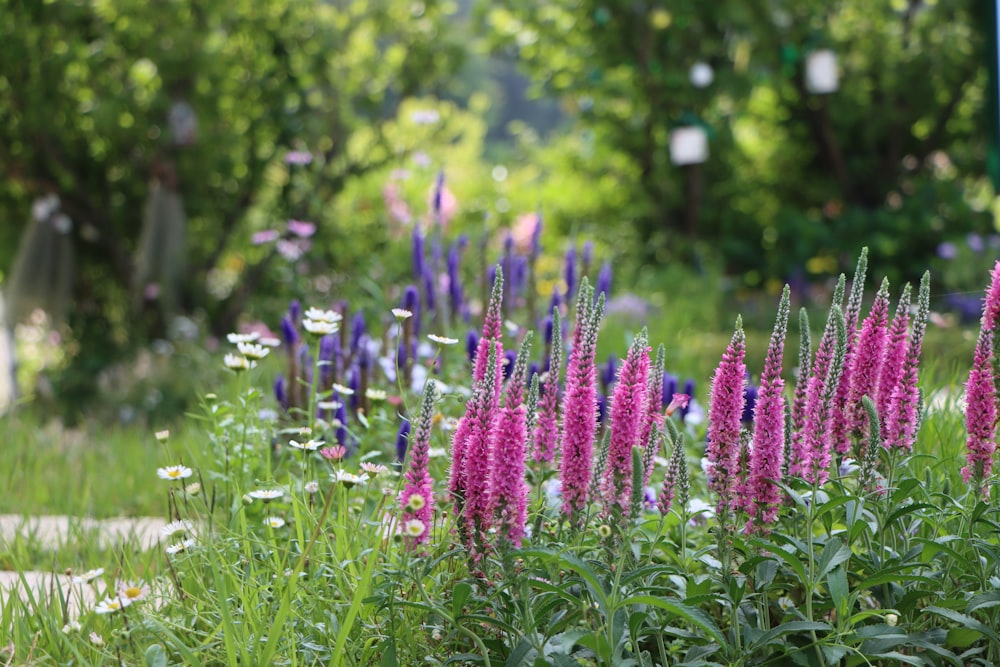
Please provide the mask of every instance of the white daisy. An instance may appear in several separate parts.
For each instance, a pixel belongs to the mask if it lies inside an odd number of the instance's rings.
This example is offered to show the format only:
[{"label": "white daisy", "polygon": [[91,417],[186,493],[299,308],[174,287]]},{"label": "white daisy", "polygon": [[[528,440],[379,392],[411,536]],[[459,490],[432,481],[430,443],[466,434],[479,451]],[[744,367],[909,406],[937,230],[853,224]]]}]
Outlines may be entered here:
[{"label": "white daisy", "polygon": [[319,483],[316,481],[311,481],[304,484],[304,489],[307,493],[314,494],[318,492],[319,488]]},{"label": "white daisy", "polygon": [[189,533],[193,531],[193,523],[189,520],[178,520],[165,524],[160,532],[162,537],[171,537],[177,534],[184,533]]},{"label": "white daisy", "polygon": [[166,547],[166,554],[174,555],[195,545],[195,540],[192,538],[188,538],[172,545]]},{"label": "white daisy", "polygon": [[277,529],[285,525],[285,520],[279,517],[267,517],[264,522],[266,526]]},{"label": "white daisy", "polygon": [[355,394],[354,390],[348,387],[338,383],[333,383],[332,387],[336,392],[340,394],[349,396]]},{"label": "white daisy", "polygon": [[94,611],[99,614],[109,614],[119,611],[128,605],[131,602],[117,597],[107,597],[95,606]]},{"label": "white daisy", "polygon": [[71,580],[73,584],[82,584],[90,582],[105,573],[103,568],[96,568],[78,575],[74,575]]},{"label": "white daisy", "polygon": [[258,360],[262,359],[268,355],[271,349],[260,344],[252,343],[239,343],[237,347],[238,351],[245,357],[250,360]]},{"label": "white daisy", "polygon": [[343,404],[337,401],[329,400],[331,401],[317,401],[317,408],[321,410],[328,411],[334,411],[339,409]]},{"label": "white daisy", "polygon": [[282,498],[285,492],[281,489],[256,489],[258,490],[251,491],[247,494],[252,498],[264,501],[265,503],[273,500]]},{"label": "white daisy", "polygon": [[281,342],[279,338],[269,336],[261,338],[258,342],[262,345],[271,348],[280,346]]},{"label": "white daisy", "polygon": [[255,367],[256,363],[251,361],[244,356],[230,353],[225,355],[224,360],[225,367],[231,370],[238,372],[248,370]]},{"label": "white daisy", "polygon": [[126,606],[134,602],[140,601],[149,595],[150,591],[148,584],[131,582],[121,582],[117,588],[117,596],[119,600],[124,602]]},{"label": "white daisy", "polygon": [[411,519],[404,524],[404,531],[406,535],[412,538],[420,537],[426,530],[426,526],[423,521],[416,519]]},{"label": "white daisy", "polygon": [[318,322],[335,323],[339,323],[342,319],[342,315],[336,311],[330,310],[322,310],[311,306],[304,314],[304,318]]},{"label": "white daisy", "polygon": [[372,388],[368,388],[365,393],[365,395],[369,400],[376,401],[381,401],[386,400],[387,396],[387,392],[383,390]]},{"label": "white daisy", "polygon": [[295,440],[289,440],[289,446],[293,448],[308,451],[314,451],[324,444],[325,442],[311,439],[305,442],[299,442]]},{"label": "white daisy", "polygon": [[350,488],[356,485],[364,484],[369,480],[368,476],[364,474],[360,475],[356,475],[342,470],[338,470],[331,474],[331,479],[335,482],[339,482]]},{"label": "white daisy", "polygon": [[175,481],[188,478],[193,474],[193,471],[189,468],[183,465],[176,465],[157,469],[157,474],[160,479],[171,481]]},{"label": "white daisy", "polygon": [[409,318],[413,316],[413,313],[411,311],[401,308],[395,308],[390,312],[399,320],[404,320]]},{"label": "white daisy", "polygon": [[170,433],[169,430],[162,430],[160,431],[156,431],[154,435],[156,440],[161,443],[166,442],[169,438]]},{"label": "white daisy", "polygon": [[452,345],[456,344],[460,341],[457,339],[441,336],[434,334],[428,334],[428,339],[432,341],[441,345]]},{"label": "white daisy", "polygon": [[323,336],[332,334],[339,331],[339,322],[329,322],[306,319],[302,324],[306,331],[317,336]]},{"label": "white daisy", "polygon": [[384,465],[367,462],[362,462],[360,465],[361,470],[373,479],[379,475],[388,472],[388,468]]},{"label": "white daisy", "polygon": [[238,344],[252,343],[256,341],[260,338],[260,334],[257,332],[250,332],[245,334],[235,333],[230,333],[227,335],[227,339],[231,344],[240,345]]}]

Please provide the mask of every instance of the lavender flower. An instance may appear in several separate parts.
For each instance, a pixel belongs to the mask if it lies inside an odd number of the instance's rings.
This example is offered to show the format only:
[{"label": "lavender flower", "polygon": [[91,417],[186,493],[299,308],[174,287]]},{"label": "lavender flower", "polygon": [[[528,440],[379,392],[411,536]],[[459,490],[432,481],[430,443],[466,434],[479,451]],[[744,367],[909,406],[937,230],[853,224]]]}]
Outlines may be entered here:
[{"label": "lavender flower", "polygon": [[566,285],[566,292],[564,293],[568,302],[576,287],[576,250],[575,246],[571,246],[567,251],[565,258],[564,277]]},{"label": "lavender flower", "polygon": [[598,295],[603,294],[606,299],[610,297],[612,278],[612,267],[610,262],[605,262],[602,266],[597,278],[595,291]]},{"label": "lavender flower", "polygon": [[408,447],[408,443],[411,430],[411,423],[408,419],[403,418],[397,433],[395,444],[396,457],[398,461],[402,463],[406,459],[406,455]]},{"label": "lavender flower", "polygon": [[743,331],[741,318],[737,318],[734,334],[713,377],[710,393],[707,456],[709,467],[708,472],[712,478],[710,488],[718,495],[717,513],[721,515],[728,513],[735,505],[734,493],[739,483],[740,434],[744,395],[745,367],[745,335]]}]

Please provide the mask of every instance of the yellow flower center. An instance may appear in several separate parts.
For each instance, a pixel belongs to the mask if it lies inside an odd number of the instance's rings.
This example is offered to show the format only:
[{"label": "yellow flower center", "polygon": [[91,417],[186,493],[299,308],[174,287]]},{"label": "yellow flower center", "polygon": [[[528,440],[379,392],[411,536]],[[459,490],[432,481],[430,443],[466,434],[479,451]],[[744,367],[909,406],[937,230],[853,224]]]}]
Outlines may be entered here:
[{"label": "yellow flower center", "polygon": [[140,588],[134,586],[127,588],[124,592],[126,597],[130,599],[134,599],[139,597],[142,592]]},{"label": "yellow flower center", "polygon": [[168,470],[168,475],[172,478],[177,478],[181,475],[179,470],[170,470],[169,472]]}]

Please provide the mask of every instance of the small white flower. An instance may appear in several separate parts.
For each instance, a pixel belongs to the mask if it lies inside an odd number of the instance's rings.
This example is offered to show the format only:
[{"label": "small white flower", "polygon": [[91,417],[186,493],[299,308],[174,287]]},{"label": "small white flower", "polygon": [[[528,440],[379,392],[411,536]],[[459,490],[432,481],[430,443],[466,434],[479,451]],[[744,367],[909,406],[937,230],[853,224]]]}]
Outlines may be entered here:
[{"label": "small white flower", "polygon": [[446,456],[447,452],[446,448],[428,448],[428,458],[438,458]]},{"label": "small white flower", "polygon": [[149,595],[150,591],[148,584],[142,583],[119,583],[117,590],[117,596],[120,601],[124,602],[125,606],[143,599]]},{"label": "small white flower", "polygon": [[365,393],[365,395],[369,400],[376,401],[384,401],[387,397],[387,392],[383,390],[372,388],[368,388]]},{"label": "small white flower", "polygon": [[454,338],[439,336],[435,334],[428,334],[428,339],[432,341],[441,345],[452,345],[456,344],[460,341]]},{"label": "small white flower", "polygon": [[899,618],[897,614],[893,613],[887,613],[885,617],[886,624],[891,627],[897,626]]},{"label": "small white flower", "polygon": [[120,610],[127,606],[131,602],[118,597],[107,597],[96,605],[94,611],[99,614],[109,614]]},{"label": "small white flower", "polygon": [[355,394],[354,390],[348,387],[338,383],[333,383],[332,387],[337,393],[341,395],[345,395],[349,396]]},{"label": "small white flower", "polygon": [[165,524],[160,532],[162,537],[171,537],[177,534],[184,533],[190,533],[193,529],[193,523],[189,520],[178,520]]},{"label": "small white flower", "polygon": [[73,584],[82,584],[87,583],[101,576],[104,572],[104,568],[95,568],[97,569],[92,569],[79,575],[74,575],[71,580]]},{"label": "small white flower", "polygon": [[785,596],[781,596],[778,600],[778,605],[783,611],[787,611],[791,610],[795,608],[795,604],[793,600],[789,597]]},{"label": "small white flower", "polygon": [[[96,646],[103,646],[105,643],[103,639],[99,634],[93,631],[89,635],[89,641]],[[108,613],[106,612],[99,612],[97,613]]]},{"label": "small white flower", "polygon": [[413,316],[413,314],[411,311],[401,308],[395,308],[391,311],[395,318],[402,321],[409,318]]},{"label": "small white flower", "polygon": [[406,535],[412,538],[420,537],[426,530],[426,526],[423,521],[416,519],[411,519],[404,524],[404,531]]},{"label": "small white flower", "polygon": [[338,323],[342,320],[342,315],[336,311],[330,310],[322,310],[311,306],[304,314],[304,318],[310,320],[317,322]]},{"label": "small white flower", "polygon": [[302,324],[306,331],[314,335],[321,336],[329,335],[339,331],[339,322],[329,322],[305,319]]},{"label": "small white flower", "polygon": [[65,634],[69,634],[73,633],[78,632],[82,629],[82,625],[77,621],[71,621],[63,626],[62,630]]},{"label": "small white flower", "polygon": [[225,367],[231,370],[238,372],[248,370],[255,367],[256,363],[241,355],[229,353],[225,355],[224,360]]},{"label": "small white flower", "polygon": [[385,465],[366,462],[362,462],[360,465],[361,470],[373,479],[377,477],[380,474],[387,473],[388,469]]},{"label": "small white flower", "polygon": [[262,345],[270,348],[277,347],[281,345],[281,341],[278,337],[262,337],[258,342]]},{"label": "small white flower", "polygon": [[169,430],[162,430],[155,432],[155,438],[157,441],[162,443],[168,441],[170,433]]},{"label": "small white flower", "polygon": [[191,477],[193,471],[189,468],[183,465],[176,465],[157,469],[157,474],[160,479],[175,481]]},{"label": "small white flower", "polygon": [[192,538],[188,538],[172,545],[166,547],[166,554],[174,555],[195,545],[195,540]]},{"label": "small white flower", "polygon": [[310,481],[305,484],[304,489],[307,493],[314,494],[318,492],[319,488],[319,483],[316,481]]},{"label": "small white flower", "polygon": [[256,489],[258,490],[251,491],[247,494],[250,498],[261,500],[265,502],[282,498],[285,492],[281,489]]},{"label": "small white flower", "polygon": [[238,344],[252,343],[256,341],[260,338],[260,334],[257,332],[250,332],[245,334],[235,333],[230,333],[227,335],[227,339],[231,344],[240,345]]},{"label": "small white flower", "polygon": [[264,522],[266,526],[277,529],[285,525],[284,519],[277,517],[267,517]]},{"label": "small white flower", "polygon": [[317,401],[317,408],[321,410],[328,411],[335,411],[342,407],[342,403],[336,401],[331,400],[327,401]]},{"label": "small white flower", "polygon": [[366,474],[356,475],[342,470],[338,470],[331,474],[331,479],[335,482],[339,482],[350,488],[356,485],[360,485],[366,483],[369,478]]},{"label": "small white flower", "polygon": [[258,360],[262,359],[268,355],[271,349],[260,344],[250,343],[246,343],[240,342],[237,347],[238,351],[245,357],[250,360]]},{"label": "small white flower", "polygon": [[198,494],[201,490],[201,483],[195,482],[190,484],[185,487],[185,492],[189,495],[194,496]]},{"label": "small white flower", "polygon": [[314,451],[324,444],[325,442],[311,439],[301,443],[295,440],[290,440],[289,445],[290,447],[307,451]]}]

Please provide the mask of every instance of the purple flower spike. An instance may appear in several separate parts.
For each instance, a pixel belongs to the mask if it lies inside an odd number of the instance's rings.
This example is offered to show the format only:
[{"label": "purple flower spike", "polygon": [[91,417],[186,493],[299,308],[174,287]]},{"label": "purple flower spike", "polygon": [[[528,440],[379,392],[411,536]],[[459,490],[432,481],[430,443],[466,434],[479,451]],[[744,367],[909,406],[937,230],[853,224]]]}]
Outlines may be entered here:
[{"label": "purple flower spike", "polygon": [[320,339],[319,354],[319,362],[320,391],[325,391],[331,384],[334,372],[334,367],[335,347],[339,340],[339,336],[334,334],[324,336]]},{"label": "purple flower spike", "polygon": [[289,303],[288,316],[293,324],[293,325],[297,327],[301,321],[302,317],[302,307],[300,302],[296,298]]},{"label": "purple flower spike", "polygon": [[479,335],[477,331],[471,328],[466,335],[466,349],[470,364],[475,364],[477,354],[479,339]]},{"label": "purple flower spike", "polygon": [[[694,399],[696,385],[694,379],[688,378],[684,383],[682,393]],[[686,418],[691,409],[689,404],[678,410],[681,417],[682,423]]]},{"label": "purple flower spike", "polygon": [[448,291],[451,311],[453,313],[461,313],[464,300],[464,290],[461,282],[460,265],[460,248],[458,244],[454,244],[449,248],[446,261],[447,265],[448,281],[449,287]]},{"label": "purple flower spike", "polygon": [[436,310],[436,288],[433,273],[428,269],[426,269],[422,277],[422,283],[424,290],[426,308],[429,312]]},{"label": "purple flower spike", "polygon": [[518,354],[513,350],[508,350],[504,352],[503,371],[503,377],[505,381],[510,379],[513,371],[515,362]]},{"label": "purple flower spike", "polygon": [[292,317],[288,315],[282,317],[280,326],[282,342],[287,350],[291,351],[299,339],[298,333]]},{"label": "purple flower spike", "polygon": [[996,261],[991,276],[991,281],[987,293],[983,312],[982,323],[982,328],[988,331],[995,331],[1000,320],[1000,261]]},{"label": "purple flower spike", "polygon": [[[582,245],[581,258],[581,262],[584,274],[588,274],[589,268],[592,264],[594,251],[594,244],[592,240],[588,240]],[[600,280],[599,277],[594,291],[600,292]]]},{"label": "purple flower spike", "polygon": [[361,380],[360,368],[356,365],[353,365],[348,374],[348,386],[353,392],[349,397],[350,406],[352,410],[357,410],[359,405]]},{"label": "purple flower spike", "polygon": [[530,253],[532,257],[537,257],[541,251],[541,237],[543,226],[543,219],[540,210],[536,215],[536,222],[531,237]]},{"label": "purple flower spike", "polygon": [[334,395],[339,404],[336,413],[336,417],[340,424],[336,430],[336,439],[339,445],[347,447],[349,443],[348,440],[349,435],[346,427],[347,419],[347,407],[342,397],[335,393]]},{"label": "purple flower spike", "polygon": [[597,395],[597,420],[600,425],[604,425],[607,423],[608,409],[608,401],[607,397],[604,393],[598,392]]},{"label": "purple flower spike", "polygon": [[445,175],[443,170],[438,173],[435,183],[432,205],[435,218],[435,220],[440,221],[442,209],[442,198],[445,181]]},{"label": "purple flower spike", "polygon": [[752,425],[754,417],[754,410],[759,391],[758,387],[750,383],[750,379],[748,375],[746,385],[744,391],[744,408],[741,417],[741,422],[745,425]]},{"label": "purple flower spike", "polygon": [[352,358],[357,356],[359,351],[359,347],[366,332],[366,321],[363,311],[358,311],[353,317],[350,331],[349,352]]},{"label": "purple flower spike", "polygon": [[276,379],[274,385],[274,391],[275,397],[279,405],[286,411],[289,407],[289,401],[286,389],[284,377],[279,375]]},{"label": "purple flower spike", "polygon": [[[850,381],[847,402],[844,408],[847,432],[856,436],[866,435],[867,418],[862,399],[866,395],[874,399],[878,394],[878,383],[888,335],[889,283],[884,279],[876,295],[868,317],[864,320],[851,361]],[[845,454],[850,450],[841,448],[838,453]]]},{"label": "purple flower spike", "polygon": [[918,312],[913,321],[913,325],[907,344],[906,355],[900,380],[891,393],[886,424],[885,442],[887,447],[901,448],[908,451],[912,449],[916,434],[918,422],[917,408],[919,401],[918,373],[923,339],[929,315],[930,272],[924,272],[918,293]]},{"label": "purple flower spike", "polygon": [[568,250],[565,256],[565,260],[564,277],[566,285],[566,300],[568,301],[575,292],[576,284],[576,250],[575,246],[571,246]]},{"label": "purple flower spike", "polygon": [[408,447],[408,442],[411,429],[411,424],[408,419],[403,418],[396,436],[395,446],[396,456],[397,460],[401,462],[405,459]]},{"label": "purple flower spike", "polygon": [[612,267],[610,262],[605,262],[602,267],[598,276],[595,289],[597,295],[604,294],[605,298],[610,298],[612,278]]},{"label": "purple flower spike", "polygon": [[669,373],[664,373],[662,383],[662,395],[661,400],[662,404],[667,404],[671,401],[673,396],[678,393],[679,382],[677,376]]},{"label": "purple flower spike", "polygon": [[616,379],[617,373],[617,359],[613,353],[610,354],[606,363],[602,370],[601,381],[602,386],[605,392],[609,393]]}]

